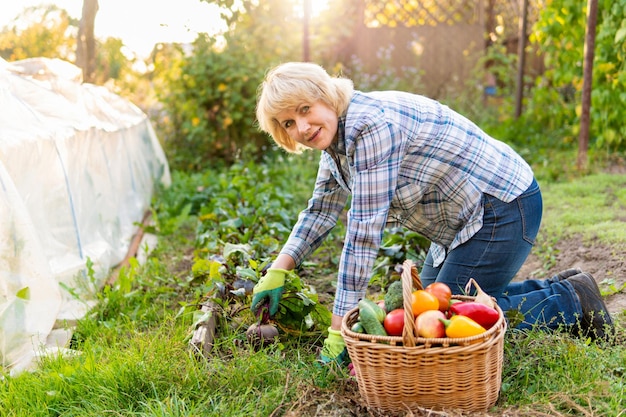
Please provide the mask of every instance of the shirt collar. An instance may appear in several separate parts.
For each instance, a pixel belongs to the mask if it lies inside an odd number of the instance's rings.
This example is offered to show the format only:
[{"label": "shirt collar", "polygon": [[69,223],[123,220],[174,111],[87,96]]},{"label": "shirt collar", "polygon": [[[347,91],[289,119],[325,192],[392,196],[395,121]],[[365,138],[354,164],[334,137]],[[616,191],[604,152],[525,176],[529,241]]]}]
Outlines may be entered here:
[{"label": "shirt collar", "polygon": [[332,149],[336,152],[336,154],[346,156],[345,132],[346,116],[345,114],[338,118],[337,138],[331,145]]}]

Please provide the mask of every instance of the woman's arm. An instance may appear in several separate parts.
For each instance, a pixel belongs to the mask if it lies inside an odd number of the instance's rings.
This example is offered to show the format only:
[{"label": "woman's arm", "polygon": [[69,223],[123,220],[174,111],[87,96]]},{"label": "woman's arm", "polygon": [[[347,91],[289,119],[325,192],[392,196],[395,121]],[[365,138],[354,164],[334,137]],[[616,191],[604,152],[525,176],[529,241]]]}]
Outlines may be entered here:
[{"label": "woman's arm", "polygon": [[288,270],[291,270],[295,268],[295,262],[292,257],[286,254],[279,254],[272,264],[270,268],[276,268]]}]

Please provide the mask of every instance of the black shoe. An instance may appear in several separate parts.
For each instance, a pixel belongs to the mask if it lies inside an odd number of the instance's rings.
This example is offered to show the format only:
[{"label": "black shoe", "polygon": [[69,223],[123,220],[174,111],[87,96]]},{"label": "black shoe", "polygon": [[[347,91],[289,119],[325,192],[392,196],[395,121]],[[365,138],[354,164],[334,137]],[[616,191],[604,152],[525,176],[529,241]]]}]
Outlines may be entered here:
[{"label": "black shoe", "polygon": [[562,281],[574,276],[583,272],[580,268],[571,268],[560,272],[559,273],[552,277],[554,281],[559,282],[557,281]]},{"label": "black shoe", "polygon": [[580,325],[582,332],[582,336],[598,339],[608,340],[614,329],[612,319],[603,300],[598,286],[594,278],[588,273],[581,272],[566,279],[571,284],[579,298],[582,310],[582,316]]}]

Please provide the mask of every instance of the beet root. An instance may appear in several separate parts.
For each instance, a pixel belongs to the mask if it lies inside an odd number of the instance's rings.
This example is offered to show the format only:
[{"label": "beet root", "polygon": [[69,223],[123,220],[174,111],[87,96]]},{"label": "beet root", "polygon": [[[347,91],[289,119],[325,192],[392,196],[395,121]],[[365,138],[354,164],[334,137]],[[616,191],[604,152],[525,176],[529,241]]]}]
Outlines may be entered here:
[{"label": "beet root", "polygon": [[277,328],[272,324],[259,324],[255,323],[250,326],[246,332],[247,339],[255,348],[259,348],[275,343],[278,339],[279,333]]}]

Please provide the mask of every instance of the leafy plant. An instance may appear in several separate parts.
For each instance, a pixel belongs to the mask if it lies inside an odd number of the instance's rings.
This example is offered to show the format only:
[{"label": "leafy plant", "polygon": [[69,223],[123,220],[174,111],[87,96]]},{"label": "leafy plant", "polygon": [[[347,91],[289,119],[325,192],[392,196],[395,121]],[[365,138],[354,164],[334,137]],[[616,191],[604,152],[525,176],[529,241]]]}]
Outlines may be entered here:
[{"label": "leafy plant", "polygon": [[[292,221],[305,202],[309,191],[300,185],[315,179],[315,155],[306,156],[258,167],[243,163],[227,171],[212,170],[199,174],[175,174],[171,188],[160,190],[154,204],[156,225],[151,231],[160,235],[159,243],[143,265],[133,260],[113,284],[99,293],[98,304],[74,329],[70,351],[41,357],[36,370],[15,376],[5,371],[0,389],[0,408],[9,416],[34,416],[63,415],[100,416],[109,414],[145,416],[166,415],[241,416],[266,416],[288,408],[298,415],[334,416],[366,413],[353,380],[345,370],[314,366],[323,333],[306,325],[316,319],[315,310],[322,307],[321,293],[310,294],[306,275],[295,273],[289,279],[279,322],[289,334],[278,343],[255,351],[245,340],[245,325],[256,320],[249,312],[249,296],[244,292],[260,276],[270,260],[257,258],[253,242],[259,237],[262,229],[250,234],[249,241],[224,241],[198,246],[195,232],[217,236],[221,233],[219,223],[206,223],[199,219],[212,198],[237,204],[237,200],[221,196],[231,192],[225,184],[243,175],[255,176],[262,189],[269,180],[275,182],[281,207]],[[600,415],[618,415],[623,409],[624,363],[623,316],[616,316],[619,342],[609,346],[572,338],[567,334],[536,329],[520,332],[510,329],[505,336],[502,389],[498,403],[490,411],[490,415],[568,414],[581,409]],[[547,219],[549,234],[563,230],[574,220],[560,215],[575,211],[590,213],[598,212],[598,200],[614,211],[616,222],[626,197],[621,176],[595,176],[546,187],[546,206],[555,216]],[[220,297],[224,315],[218,324],[211,356],[200,360],[188,350],[189,331],[202,316],[197,307],[207,296]],[[415,256],[419,263],[425,243],[418,236],[400,230],[387,230],[379,259],[391,265],[404,256]],[[304,269],[325,272],[335,268],[329,260],[341,252],[342,233],[331,234],[322,254],[316,253]],[[605,293],[622,289],[610,280],[601,284]],[[236,180],[235,195],[252,182]],[[306,310],[313,305],[303,295],[316,303],[308,319]],[[262,197],[252,206],[268,204]],[[623,254],[622,246],[616,245],[616,256]],[[281,324],[295,312],[295,320]],[[622,236],[610,244],[624,242]],[[236,236],[246,231],[235,229]]]},{"label": "leafy plant", "polygon": [[193,53],[180,59],[166,76],[167,88],[158,92],[158,96],[168,117],[170,127],[166,126],[165,148],[172,168],[196,171],[222,162],[233,163],[240,155],[259,156],[271,150],[268,138],[258,130],[255,121],[256,90],[263,77],[265,69],[258,61],[255,55],[249,53],[244,47],[232,44],[225,50],[220,49],[215,39],[199,36],[193,44]]},{"label": "leafy plant", "polygon": [[[531,39],[541,50],[545,57],[547,71],[537,79],[529,104],[532,115],[541,119],[546,126],[569,126],[569,137],[577,136],[579,132],[579,119],[581,111],[579,100],[583,85],[583,68],[584,46],[581,40],[585,38],[586,20],[585,7],[577,0],[555,0],[547,4],[532,32]],[[599,147],[622,149],[626,139],[626,129],[621,121],[623,116],[620,111],[625,98],[623,91],[626,84],[625,68],[626,64],[626,26],[624,18],[625,2],[621,1],[602,1],[598,13],[593,74],[593,84],[591,114],[591,143]]]},{"label": "leafy plant", "polygon": [[426,256],[430,241],[417,233],[400,227],[385,230],[382,243],[374,267],[372,277],[370,283],[386,289],[392,279],[397,279],[402,269],[402,263],[407,259],[413,260],[417,265],[421,265]]},{"label": "leafy plant", "polygon": [[274,319],[278,326],[284,331],[292,336],[305,334],[309,331],[323,331],[330,325],[331,317],[330,311],[327,307],[320,304],[318,296],[309,286],[305,285],[296,273],[291,272],[286,280],[285,291],[279,304],[279,310]]}]

